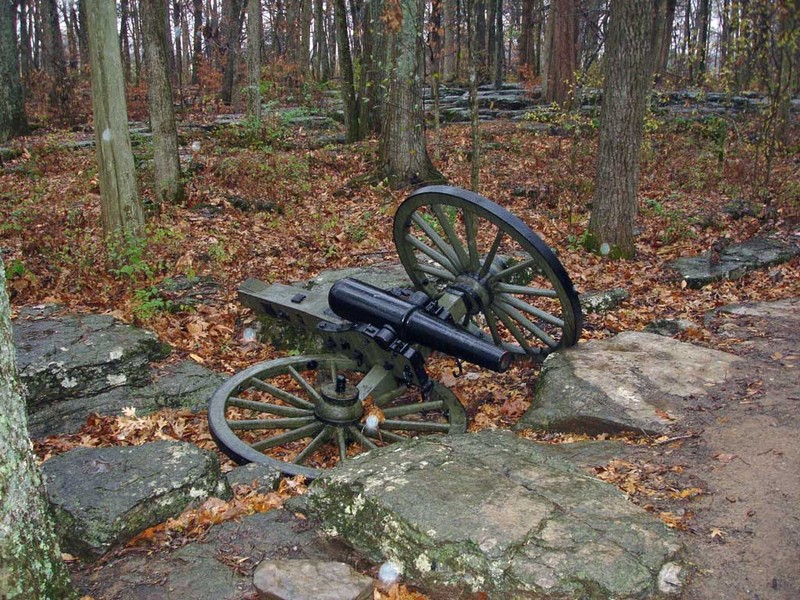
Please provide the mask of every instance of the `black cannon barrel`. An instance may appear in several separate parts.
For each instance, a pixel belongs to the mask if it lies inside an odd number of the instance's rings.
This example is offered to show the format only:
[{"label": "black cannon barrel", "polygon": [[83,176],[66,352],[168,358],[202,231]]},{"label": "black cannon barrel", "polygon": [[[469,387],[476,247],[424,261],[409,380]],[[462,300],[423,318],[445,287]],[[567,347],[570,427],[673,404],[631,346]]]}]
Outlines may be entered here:
[{"label": "black cannon barrel", "polygon": [[408,343],[417,343],[497,372],[505,372],[513,361],[511,353],[460,328],[444,321],[426,312],[421,308],[372,285],[350,278],[338,280],[331,288],[328,297],[330,308],[340,317],[355,322],[368,323],[376,327],[390,326],[400,339]]}]

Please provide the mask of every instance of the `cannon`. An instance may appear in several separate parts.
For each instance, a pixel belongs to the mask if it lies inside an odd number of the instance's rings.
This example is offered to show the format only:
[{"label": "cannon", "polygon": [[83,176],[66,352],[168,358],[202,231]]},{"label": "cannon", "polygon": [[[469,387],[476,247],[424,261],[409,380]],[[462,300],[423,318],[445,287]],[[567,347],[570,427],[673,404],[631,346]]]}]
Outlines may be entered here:
[{"label": "cannon", "polygon": [[582,312],[572,281],[551,249],[521,220],[497,204],[473,192],[449,186],[428,186],[415,191],[396,209],[392,234],[398,254],[412,287],[383,289],[349,277],[334,283],[328,293],[248,279],[239,289],[239,300],[254,311],[317,334],[324,350],[312,355],[291,356],[263,362],[235,374],[214,393],[207,409],[211,434],[220,449],[238,463],[255,462],[275,467],[286,474],[316,478],[325,469],[362,452],[429,433],[465,433],[468,424],[464,407],[452,391],[428,375],[425,361],[434,350],[466,362],[497,372],[506,371],[515,360],[542,361],[550,352],[576,344],[582,328]]}]

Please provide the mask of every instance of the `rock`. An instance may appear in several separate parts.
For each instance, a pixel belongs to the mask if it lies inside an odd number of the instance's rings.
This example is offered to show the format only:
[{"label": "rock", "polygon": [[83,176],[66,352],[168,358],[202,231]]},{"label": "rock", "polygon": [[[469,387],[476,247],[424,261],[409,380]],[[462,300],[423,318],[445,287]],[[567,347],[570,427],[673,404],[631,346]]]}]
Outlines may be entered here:
[{"label": "rock", "polygon": [[412,285],[404,268],[400,263],[387,262],[366,267],[357,267],[323,271],[310,280],[293,284],[306,289],[318,290],[326,294],[335,281],[348,277],[352,277],[382,289],[389,289],[395,287],[401,287],[410,288]]},{"label": "rock", "polygon": [[682,319],[658,319],[645,326],[643,332],[669,337],[674,337],[691,329],[697,329],[696,325],[690,321]]},{"label": "rock", "polygon": [[273,467],[256,463],[251,463],[234,468],[225,475],[228,483],[232,488],[237,485],[244,485],[251,486],[253,490],[259,493],[267,493],[276,489],[280,481],[282,475],[280,471]]},{"label": "rock", "polygon": [[[124,598],[130,600],[253,600],[255,592],[252,575],[255,566],[265,559],[288,559],[352,560],[345,548],[319,536],[314,521],[300,519],[280,508],[263,513],[258,513],[212,526],[201,540],[173,551],[161,552],[148,556],[138,554],[126,554],[98,569],[86,569],[73,573],[73,582],[80,593],[100,598]],[[105,593],[95,593],[99,586]]]},{"label": "rock", "polygon": [[622,288],[613,288],[613,289],[602,291],[588,292],[580,295],[579,299],[583,311],[587,313],[602,313],[613,309],[623,302],[628,299],[629,295],[628,291]]},{"label": "rock", "polygon": [[370,578],[360,574],[344,563],[313,560],[268,560],[261,563],[255,571],[253,581],[261,599],[268,600],[367,600],[373,597],[374,581]]},{"label": "rock", "polygon": [[516,425],[517,429],[537,429],[595,434],[625,431],[639,431],[655,434],[662,433],[682,420],[687,401],[700,402],[708,398],[713,387],[732,379],[740,365],[736,356],[648,333],[624,332],[609,340],[594,341],[552,354],[545,360],[532,405]]},{"label": "rock", "polygon": [[712,282],[725,279],[734,280],[740,278],[750,271],[785,262],[800,254],[800,249],[795,245],[786,243],[779,240],[763,238],[754,238],[745,242],[722,249],[715,257],[709,255],[680,258],[668,264],[669,268],[677,270],[690,288],[700,288]]},{"label": "rock", "polygon": [[98,448],[78,448],[49,460],[42,464],[49,499],[54,508],[62,549],[86,560],[95,560],[114,547],[122,545],[142,531],[177,515],[190,506],[198,504],[211,496],[226,498],[231,496],[230,489],[220,473],[219,462],[215,454],[184,442],[159,441],[138,446]]},{"label": "rock", "polygon": [[486,593],[489,598],[648,598],[656,593],[660,571],[667,562],[673,561],[679,547],[675,537],[661,522],[630,502],[615,487],[588,476],[552,452],[548,445],[531,443],[508,432],[484,431],[477,434],[427,437],[393,445],[345,462],[311,484],[309,504],[329,534],[341,537],[372,561],[390,560],[433,597],[449,597],[461,593]]},{"label": "rock", "polygon": [[158,297],[164,300],[170,310],[174,311],[191,309],[203,304],[209,304],[215,301],[220,289],[220,285],[212,276],[192,276],[181,275],[175,278],[165,279],[156,288]]},{"label": "rock", "polygon": [[723,212],[735,220],[739,220],[747,216],[752,217],[757,216],[758,211],[753,203],[743,199],[733,199],[722,208]]},{"label": "rock", "polygon": [[216,389],[225,381],[225,377],[192,361],[188,360],[167,366],[155,374],[152,382],[142,387],[121,386],[96,395],[74,398],[44,406],[29,414],[29,433],[34,439],[52,435],[76,433],[85,423],[90,414],[96,413],[102,415],[121,415],[125,407],[134,407],[141,416],[165,408],[197,410],[203,410]]},{"label": "rock", "polygon": [[14,320],[13,328],[20,378],[27,391],[29,409],[34,409],[51,403],[100,393],[125,385],[146,385],[149,380],[148,365],[150,361],[165,357],[169,352],[169,347],[159,341],[154,333],[127,325],[107,315],[80,315],[53,317],[51,308],[41,307],[23,308],[20,318]]}]

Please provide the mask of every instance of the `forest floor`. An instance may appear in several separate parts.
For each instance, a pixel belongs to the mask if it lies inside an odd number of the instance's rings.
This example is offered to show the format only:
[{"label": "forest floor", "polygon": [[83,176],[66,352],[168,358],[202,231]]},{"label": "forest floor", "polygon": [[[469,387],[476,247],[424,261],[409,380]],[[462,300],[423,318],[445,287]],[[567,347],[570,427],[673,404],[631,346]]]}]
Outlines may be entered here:
[{"label": "forest floor", "polygon": [[[181,143],[192,150],[186,176],[187,201],[171,207],[151,203],[152,153],[147,143],[134,147],[148,216],[146,240],[140,245],[108,247],[103,241],[94,149],[64,147],[79,134],[62,131],[44,132],[15,142],[22,155],[5,163],[0,172],[0,243],[13,307],[54,302],[68,311],[106,313],[153,330],[174,348],[171,361],[186,357],[228,374],[281,354],[244,334],[255,317],[235,300],[237,285],[250,276],[274,283],[305,280],[325,269],[362,266],[396,258],[390,226],[395,209],[408,193],[367,179],[375,169],[376,141],[309,149],[316,134],[269,117],[259,129],[248,125],[194,132]],[[587,315],[582,339],[604,338],[626,330],[638,331],[655,319],[685,319],[694,324],[680,336],[685,341],[731,351],[736,344],[705,327],[704,316],[727,304],[766,301],[800,296],[800,259],[696,290],[687,287],[664,265],[675,258],[706,253],[720,240],[739,241],[766,234],[797,243],[800,220],[800,152],[797,127],[791,133],[792,142],[772,162],[768,187],[757,119],[735,123],[721,117],[665,121],[649,118],[641,171],[635,259],[612,262],[585,251],[580,243],[589,218],[598,138],[592,122],[566,118],[555,135],[527,132],[519,123],[499,122],[481,124],[481,193],[518,215],[556,251],[579,292],[625,287],[631,297],[614,311]],[[531,367],[515,367],[505,374],[458,388],[463,403],[475,408],[471,429],[510,426],[531,400],[519,397],[514,381],[532,376]],[[213,449],[203,417],[166,411],[149,419],[141,419],[127,443],[178,437]],[[436,165],[453,186],[469,187],[469,126],[450,125],[429,146]],[[192,310],[169,306],[157,295],[157,284],[183,275],[211,275],[221,286],[215,299]],[[80,434],[37,441],[42,458],[78,445],[115,444],[120,428],[130,427],[130,418],[92,419]],[[698,516],[705,500],[724,506],[724,492],[680,499],[691,503],[683,517],[666,524],[697,534],[714,551],[737,546],[723,543],[729,532]],[[739,454],[732,446],[746,439],[766,452],[777,451],[767,441],[775,430],[768,420],[751,419],[741,439],[717,440],[721,453]],[[706,471],[711,485],[722,484],[708,468],[721,460],[707,449],[677,453],[690,472]],[[164,528],[136,543],[175,545],[198,529],[184,521],[171,532]],[[781,591],[782,582],[769,583],[774,594],[755,591],[741,598],[790,598]],[[797,548],[760,547],[763,565],[776,553],[797,553]],[[691,598],[732,598],[720,584]],[[750,214],[731,216],[722,209],[735,199]],[[783,362],[777,377],[795,381],[797,375]],[[302,482],[283,487],[286,496],[303,490]],[[745,404],[726,418],[738,423]],[[787,347],[797,355],[796,335]],[[787,476],[777,468],[774,477],[783,482]],[[751,509],[767,516],[768,505]],[[759,485],[752,480],[741,482],[742,487]],[[784,440],[798,439],[796,430]]]}]

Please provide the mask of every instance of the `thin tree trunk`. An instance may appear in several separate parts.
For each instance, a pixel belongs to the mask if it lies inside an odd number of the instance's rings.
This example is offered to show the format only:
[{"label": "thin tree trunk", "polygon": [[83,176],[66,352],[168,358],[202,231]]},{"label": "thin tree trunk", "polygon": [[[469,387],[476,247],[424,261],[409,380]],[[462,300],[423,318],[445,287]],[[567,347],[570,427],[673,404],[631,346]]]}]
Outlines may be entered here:
[{"label": "thin tree trunk", "polygon": [[248,43],[247,54],[248,81],[247,108],[249,118],[256,123],[261,121],[261,46],[263,34],[263,27],[261,9],[261,0],[247,0],[247,39]]},{"label": "thin tree trunk", "polygon": [[175,203],[183,200],[183,189],[178,150],[178,139],[174,111],[172,90],[168,68],[167,38],[168,34],[164,17],[167,10],[166,0],[140,0],[142,8],[142,23],[144,42],[144,56],[147,74],[148,95],[151,129],[153,133],[154,161],[154,190],[158,203]]},{"label": "thin tree trunk", "polygon": [[637,208],[636,198],[638,183],[641,145],[646,104],[650,87],[653,4],[653,0],[612,0],[607,45],[606,68],[600,129],[600,140],[595,190],[589,226],[589,246],[614,258],[632,257],[634,253],[633,227]]},{"label": "thin tree trunk", "polygon": [[707,65],[708,43],[708,35],[710,23],[710,0],[699,0],[697,16],[697,25],[698,35],[696,67],[696,82],[701,85],[705,79]]},{"label": "thin tree trunk", "polygon": [[4,142],[13,137],[26,134],[28,130],[28,125],[24,107],[23,92],[19,76],[19,70],[11,3],[6,1],[0,1],[0,142]]},{"label": "thin tree trunk", "polygon": [[203,3],[202,0],[192,0],[193,4],[194,21],[193,36],[192,81],[193,86],[199,84],[199,73],[203,59],[202,44]]},{"label": "thin tree trunk", "polygon": [[23,79],[27,79],[32,69],[32,54],[30,29],[28,26],[28,19],[30,8],[28,4],[28,0],[20,0],[19,5],[19,28],[20,32],[19,39],[20,46],[19,57],[20,68]]},{"label": "thin tree trunk", "polygon": [[504,48],[503,39],[503,0],[495,0],[496,7],[495,14],[495,27],[494,66],[494,85],[497,90],[502,89]]},{"label": "thin tree trunk", "polygon": [[442,72],[444,81],[448,83],[457,78],[456,59],[458,50],[456,43],[456,32],[458,27],[457,14],[457,0],[441,0],[443,7],[444,46],[443,51],[443,67]]},{"label": "thin tree trunk", "polygon": [[51,88],[49,92],[49,99],[52,107],[62,111],[69,95],[67,86],[66,63],[59,22],[56,0],[41,0],[40,9],[42,13],[41,17],[43,38],[42,39],[42,65],[50,77]]},{"label": "thin tree trunk", "polygon": [[323,0],[313,0],[314,4],[314,66],[316,79],[321,82],[326,82],[330,76],[330,64],[323,6]]},{"label": "thin tree trunk", "polygon": [[220,96],[223,103],[227,105],[231,105],[235,76],[235,72],[238,55],[238,48],[240,28],[240,15],[241,9],[238,0],[224,0],[221,27],[222,31],[222,44],[221,49],[225,65]]},{"label": "thin tree trunk", "polygon": [[359,120],[359,109],[355,91],[355,85],[348,32],[345,0],[334,0],[334,15],[336,27],[340,70],[342,81],[341,91],[344,108],[344,116],[346,131],[346,139],[349,144],[360,139]]},{"label": "thin tree trunk", "polygon": [[479,192],[479,179],[481,147],[480,147],[478,101],[477,97],[479,54],[477,48],[479,43],[476,32],[476,0],[466,0],[467,12],[466,16],[467,22],[467,46],[469,78],[470,114],[471,135],[470,178],[470,186],[473,191]]},{"label": "thin tree trunk", "polygon": [[130,83],[131,79],[131,57],[129,41],[128,21],[129,19],[129,4],[128,0],[120,0],[120,43],[122,63],[124,78],[126,83]]},{"label": "thin tree trunk", "polygon": [[95,137],[101,196],[101,210],[104,232],[108,237],[121,237],[124,243],[141,236],[144,226],[144,216],[136,185],[135,170],[128,126],[128,119],[116,21],[116,8],[113,0],[86,0],[88,21]]}]

